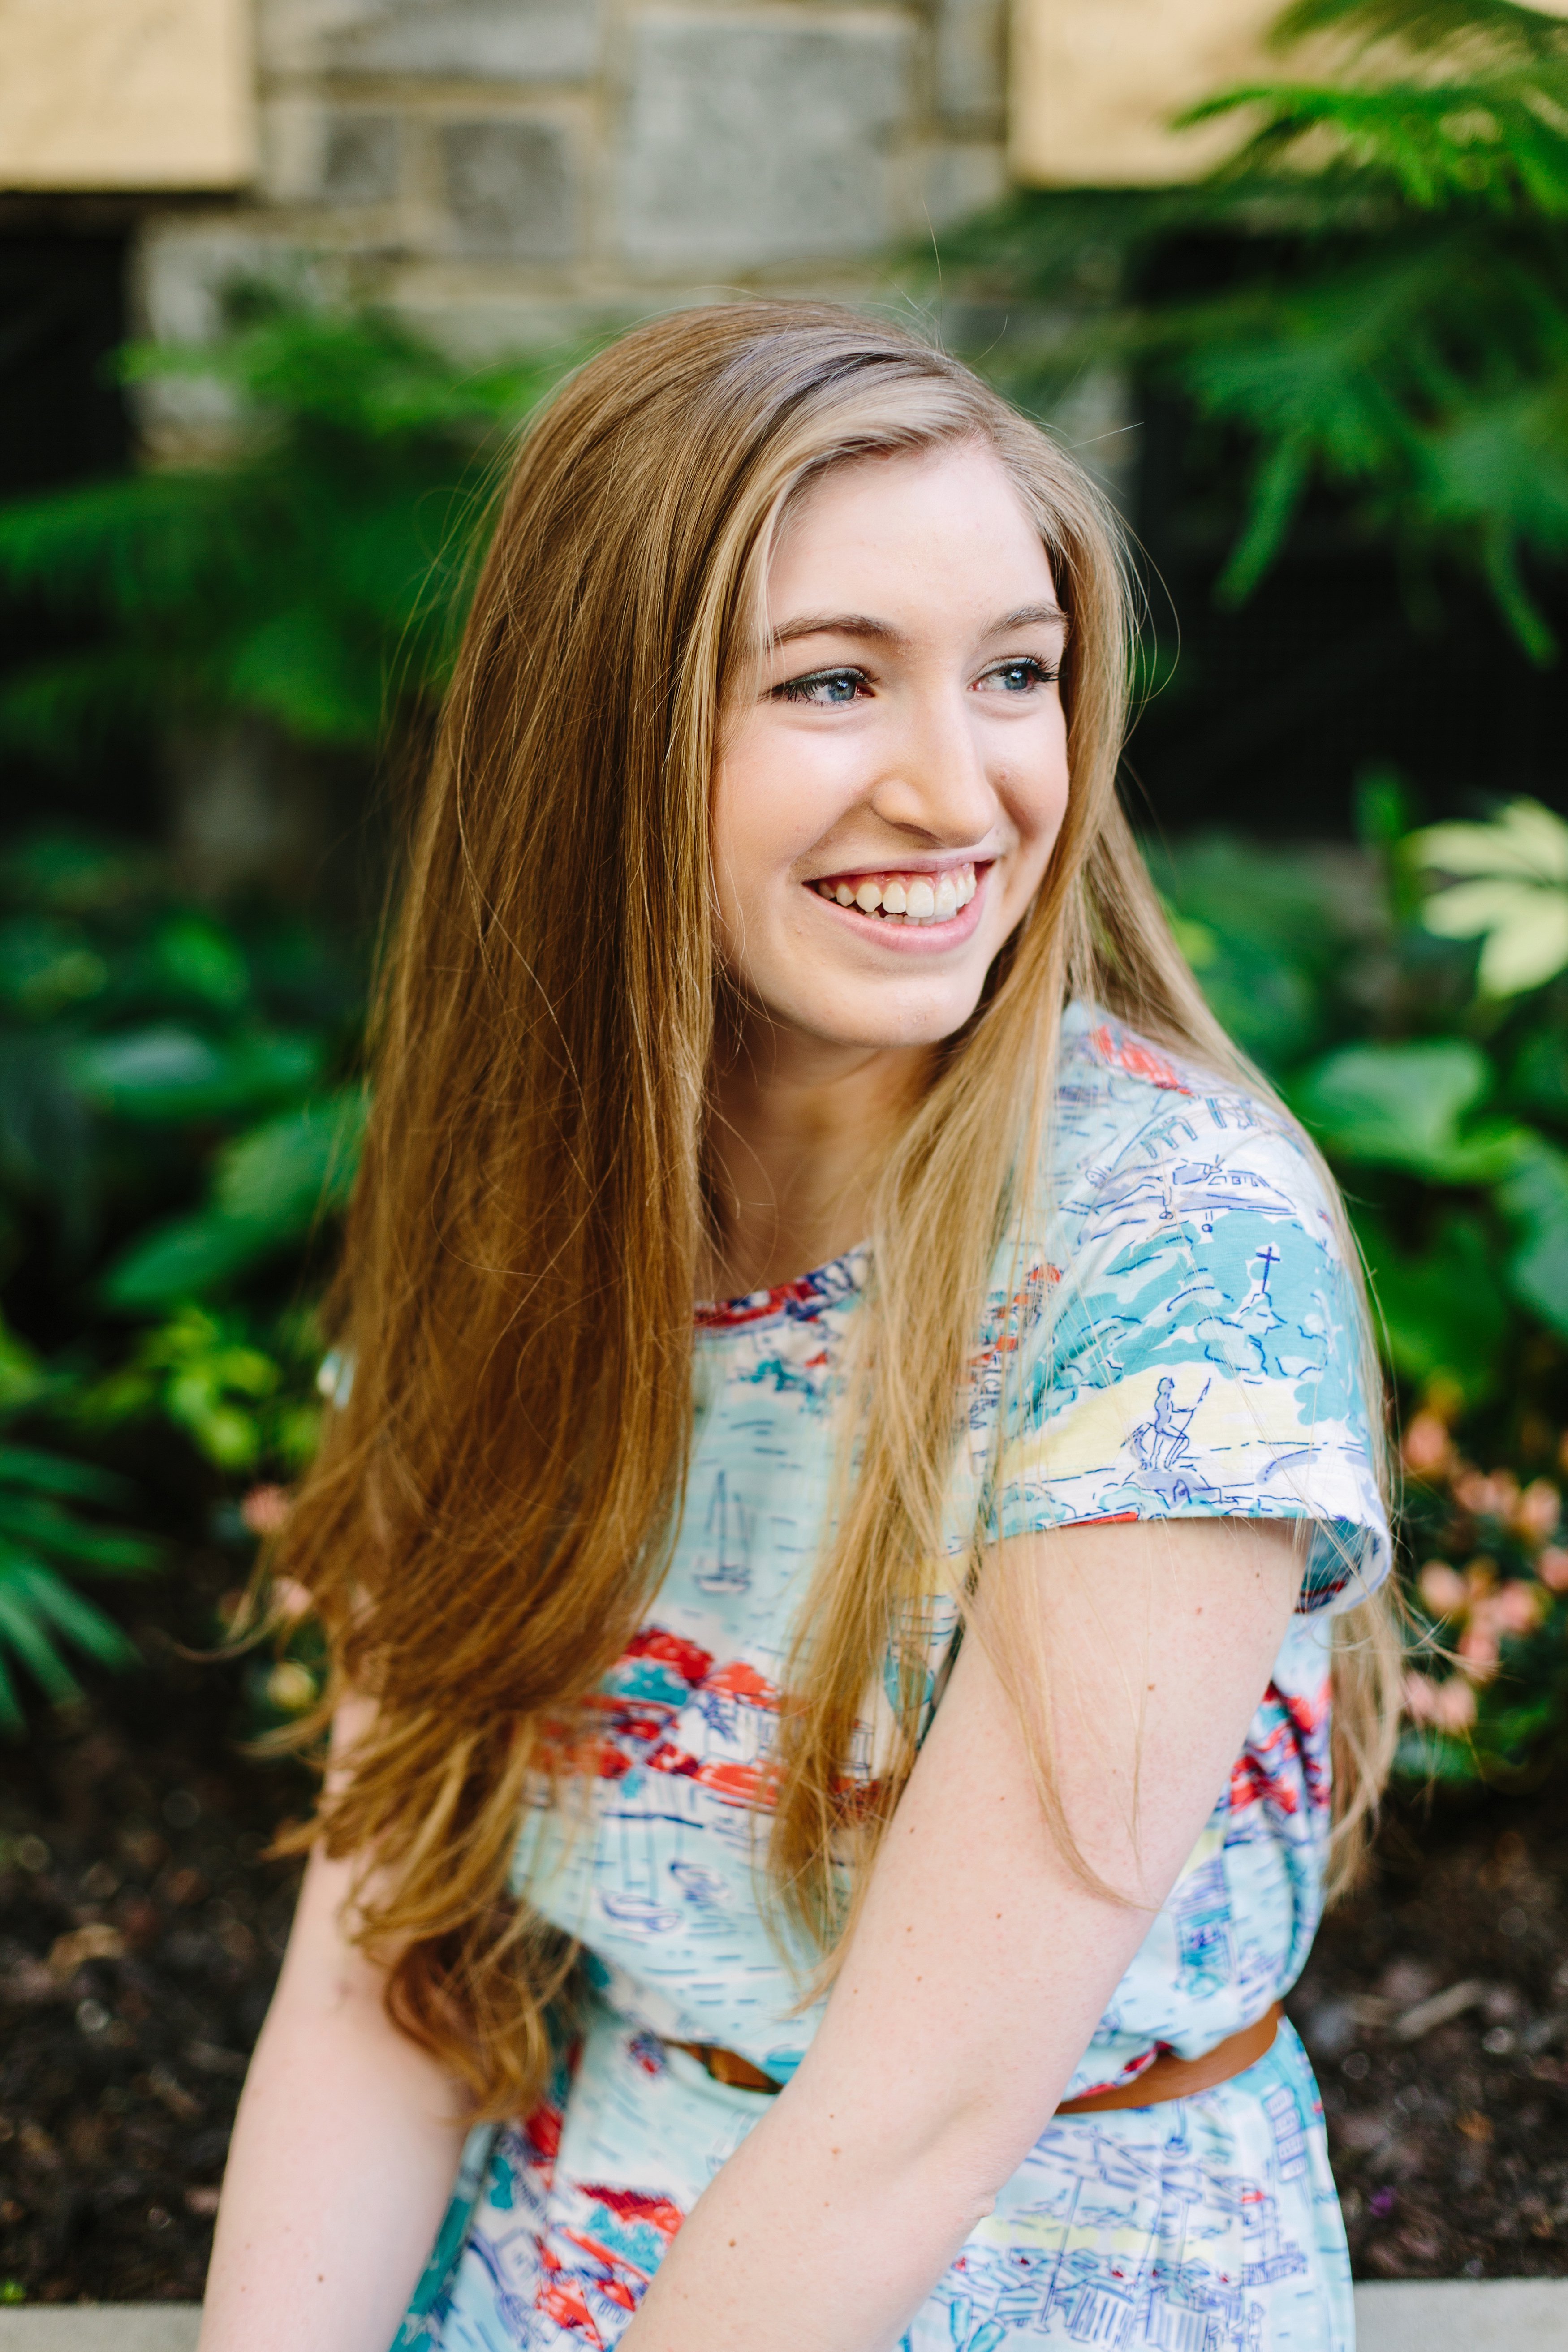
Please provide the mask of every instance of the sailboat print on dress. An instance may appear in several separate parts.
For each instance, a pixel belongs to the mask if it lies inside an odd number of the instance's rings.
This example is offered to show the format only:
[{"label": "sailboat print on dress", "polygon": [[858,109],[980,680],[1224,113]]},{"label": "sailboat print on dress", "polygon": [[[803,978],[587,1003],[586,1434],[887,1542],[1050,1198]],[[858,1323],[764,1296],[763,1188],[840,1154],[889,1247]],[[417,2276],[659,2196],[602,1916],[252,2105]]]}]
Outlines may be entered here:
[{"label": "sailboat print on dress", "polygon": [[708,1595],[740,1594],[749,1591],[752,1583],[751,1555],[752,1532],[749,1514],[738,1497],[731,1499],[725,1471],[718,1472],[705,1527],[703,1545],[692,1580]]}]

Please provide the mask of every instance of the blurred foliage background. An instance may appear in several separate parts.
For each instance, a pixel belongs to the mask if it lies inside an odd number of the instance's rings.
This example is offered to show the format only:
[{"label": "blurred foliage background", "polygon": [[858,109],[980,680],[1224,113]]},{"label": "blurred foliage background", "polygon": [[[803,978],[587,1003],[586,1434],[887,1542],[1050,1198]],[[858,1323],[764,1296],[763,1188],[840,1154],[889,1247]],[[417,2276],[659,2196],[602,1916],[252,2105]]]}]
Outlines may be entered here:
[{"label": "blurred foliage background", "polygon": [[[132,748],[217,803],[238,766],[302,816],[291,857],[225,863],[176,822],[156,842],[48,823],[47,792],[0,856],[0,1717],[15,1731],[36,1699],[68,1700],[83,1662],[128,1661],[126,1580],[174,1573],[193,1544],[230,1554],[237,1588],[314,1442],[321,1342],[312,1317],[364,1117],[361,1040],[371,939],[399,776],[416,772],[452,648],[499,455],[565,359],[466,367],[384,317],[328,314],[237,288],[226,334],[199,350],[127,352],[125,381],[195,397],[214,429],[198,455],[0,506],[0,593],[58,625],[0,672],[0,755],[31,776],[102,776]],[[1025,326],[974,355],[1025,404],[1047,408],[1089,371],[1111,369],[1183,438],[1183,482],[1206,567],[1189,610],[1246,611],[1303,543],[1328,549],[1322,580],[1375,558],[1412,642],[1456,599],[1480,598],[1556,711],[1568,540],[1568,25],[1503,0],[1300,0],[1280,23],[1283,58],[1308,34],[1341,43],[1333,73],[1215,97],[1239,125],[1234,161],[1194,189],[1021,195],[948,240],[942,260],[955,317],[1016,303]],[[1372,1274],[1404,1438],[1405,1563],[1417,1633],[1402,1769],[1525,1786],[1568,1757],[1568,824],[1510,778],[1502,757],[1468,775],[1465,816],[1430,824],[1421,763],[1363,763],[1347,824],[1260,772],[1248,827],[1150,830],[1150,853],[1184,949],[1220,1016],[1320,1139],[1346,1188]],[[1183,673],[1153,628],[1136,757],[1158,809],[1158,715]],[[260,1718],[309,1704],[314,1664],[302,1642],[252,1681]],[[1312,760],[1311,645],[1289,726]]]}]

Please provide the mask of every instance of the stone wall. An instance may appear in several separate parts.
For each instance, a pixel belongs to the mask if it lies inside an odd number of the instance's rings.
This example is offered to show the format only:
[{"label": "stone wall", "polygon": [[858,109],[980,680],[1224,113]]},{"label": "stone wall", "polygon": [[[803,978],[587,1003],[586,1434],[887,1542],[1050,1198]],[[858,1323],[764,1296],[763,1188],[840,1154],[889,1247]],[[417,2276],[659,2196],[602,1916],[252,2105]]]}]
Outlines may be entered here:
[{"label": "stone wall", "polygon": [[994,199],[1005,184],[1005,0],[255,0],[261,163],[255,187],[238,201],[149,213],[142,230],[139,281],[145,324],[156,333],[199,337],[211,324],[216,289],[237,273],[313,277],[334,292],[390,301],[463,348],[572,338],[589,328],[734,288],[875,295],[888,249]]}]

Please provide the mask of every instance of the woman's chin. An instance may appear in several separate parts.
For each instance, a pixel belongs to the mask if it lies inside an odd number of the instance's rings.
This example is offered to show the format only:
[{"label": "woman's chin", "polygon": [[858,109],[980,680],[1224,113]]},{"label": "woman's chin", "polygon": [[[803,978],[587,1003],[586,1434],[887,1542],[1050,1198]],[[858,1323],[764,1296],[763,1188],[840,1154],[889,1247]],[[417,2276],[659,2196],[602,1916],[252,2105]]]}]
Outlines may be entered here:
[{"label": "woman's chin", "polygon": [[897,991],[855,989],[824,1001],[792,994],[763,1004],[765,1016],[776,1032],[823,1050],[871,1053],[935,1046],[957,1033],[971,1017],[979,996],[979,989],[933,992],[906,989]]}]

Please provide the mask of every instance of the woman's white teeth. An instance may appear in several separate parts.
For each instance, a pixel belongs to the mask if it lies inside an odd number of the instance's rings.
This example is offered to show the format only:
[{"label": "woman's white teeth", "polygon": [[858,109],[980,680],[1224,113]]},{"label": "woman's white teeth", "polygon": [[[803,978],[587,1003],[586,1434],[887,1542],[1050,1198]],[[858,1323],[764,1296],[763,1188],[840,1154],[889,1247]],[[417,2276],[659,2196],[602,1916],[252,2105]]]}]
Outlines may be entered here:
[{"label": "woman's white teeth", "polygon": [[890,876],[880,881],[868,877],[852,885],[849,881],[823,879],[816,885],[821,894],[846,908],[853,906],[864,914],[903,919],[918,923],[947,922],[973,898],[978,882],[972,864],[935,875]]}]

